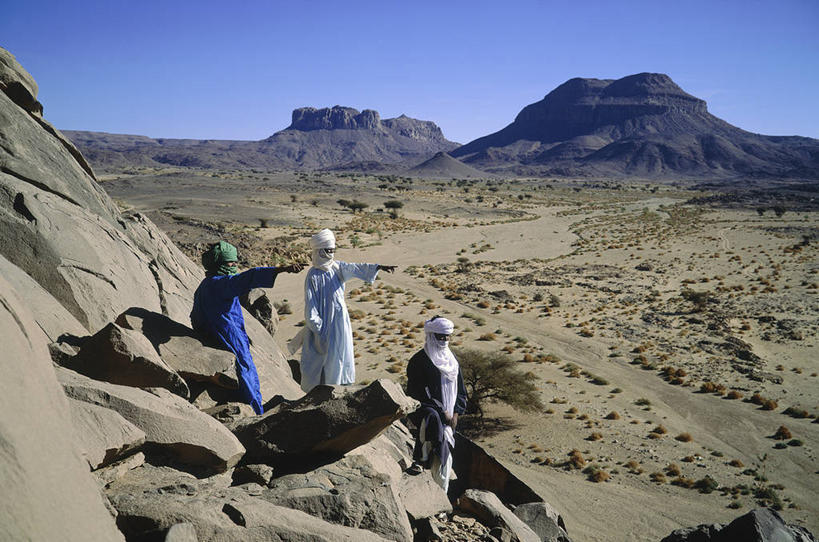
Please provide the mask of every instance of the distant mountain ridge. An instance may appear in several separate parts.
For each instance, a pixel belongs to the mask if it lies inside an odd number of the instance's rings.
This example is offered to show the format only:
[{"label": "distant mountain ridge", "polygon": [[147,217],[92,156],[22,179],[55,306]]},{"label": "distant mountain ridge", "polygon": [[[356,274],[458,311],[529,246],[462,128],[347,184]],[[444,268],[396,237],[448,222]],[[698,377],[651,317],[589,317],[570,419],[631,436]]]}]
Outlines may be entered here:
[{"label": "distant mountain ridge", "polygon": [[426,159],[441,151],[450,151],[459,145],[447,140],[439,127],[432,122],[413,119],[404,115],[391,119],[381,119],[377,111],[366,109],[362,111],[347,107],[335,106],[331,108],[316,109],[311,107],[299,108],[293,111],[291,125],[261,141],[203,140],[151,138],[142,136],[80,131],[65,131],[66,135],[77,145],[95,167],[102,170],[136,166],[180,166],[212,168],[325,169],[351,163],[413,164]]},{"label": "distant mountain ridge", "polygon": [[559,86],[540,101],[525,107],[510,125],[499,131],[467,143],[450,153],[466,163],[490,171],[532,174],[636,176],[650,178],[690,178],[748,176],[775,176],[819,178],[819,141],[811,138],[766,136],[744,131],[710,114],[705,101],[686,93],[665,74],[642,73],[615,80],[574,78]]}]

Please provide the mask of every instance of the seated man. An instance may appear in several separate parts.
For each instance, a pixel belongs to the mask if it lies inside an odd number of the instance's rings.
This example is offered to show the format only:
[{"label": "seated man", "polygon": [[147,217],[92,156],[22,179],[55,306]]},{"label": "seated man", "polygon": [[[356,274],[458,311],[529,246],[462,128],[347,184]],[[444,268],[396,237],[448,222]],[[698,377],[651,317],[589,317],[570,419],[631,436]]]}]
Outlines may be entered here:
[{"label": "seated man", "polygon": [[257,287],[272,288],[279,272],[297,273],[304,267],[298,264],[281,267],[257,267],[238,274],[237,264],[238,254],[237,248],[223,240],[212,245],[202,256],[202,262],[206,272],[206,277],[195,291],[193,307],[190,317],[193,329],[215,337],[236,356],[236,371],[240,393],[244,401],[251,405],[255,413],[259,415],[263,413],[262,400],[257,372],[250,350],[249,339],[245,330],[244,319],[238,298]]},{"label": "seated man", "polygon": [[454,433],[457,426],[458,416],[464,412],[467,404],[467,397],[459,364],[448,345],[454,326],[450,320],[437,316],[424,323],[425,337],[425,347],[413,356],[407,365],[407,393],[422,404],[410,417],[419,429],[414,454],[415,463],[409,469],[410,473],[419,473],[422,469],[418,462],[429,465],[433,478],[447,492],[452,461],[451,451],[455,446]]}]

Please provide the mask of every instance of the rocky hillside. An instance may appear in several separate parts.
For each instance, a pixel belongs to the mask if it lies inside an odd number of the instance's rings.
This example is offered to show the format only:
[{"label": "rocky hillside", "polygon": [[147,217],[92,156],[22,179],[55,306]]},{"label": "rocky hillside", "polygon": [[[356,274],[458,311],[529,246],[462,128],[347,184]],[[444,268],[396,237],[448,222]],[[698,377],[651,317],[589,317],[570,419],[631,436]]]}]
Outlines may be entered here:
[{"label": "rocky hillside", "polygon": [[543,100],[525,107],[510,125],[497,132],[475,140],[453,151],[452,155],[473,166],[495,172],[589,176],[632,176],[648,178],[720,178],[740,176],[765,177],[819,178],[819,141],[811,138],[767,136],[746,132],[710,114],[705,101],[687,94],[665,74],[642,73],[614,80],[572,78],[548,94]]},{"label": "rocky hillside", "polygon": [[358,111],[352,108],[336,106],[324,109],[300,108],[295,110],[289,127],[261,141],[240,141],[157,139],[141,136],[75,131],[65,132],[97,169],[112,170],[135,166],[182,166],[212,168],[317,169],[350,168],[351,164],[374,162],[384,165],[423,160],[440,151],[450,151],[458,145],[446,140],[438,126],[431,122],[418,120],[403,116],[392,119],[381,119],[377,111],[371,110]]}]

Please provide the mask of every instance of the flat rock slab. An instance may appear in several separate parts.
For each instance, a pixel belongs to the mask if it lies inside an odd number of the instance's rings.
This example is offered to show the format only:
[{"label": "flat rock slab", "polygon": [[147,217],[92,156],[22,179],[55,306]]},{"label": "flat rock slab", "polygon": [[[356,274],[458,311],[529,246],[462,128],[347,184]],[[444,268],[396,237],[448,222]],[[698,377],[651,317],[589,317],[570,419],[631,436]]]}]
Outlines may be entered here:
[{"label": "flat rock slab", "polygon": [[151,343],[163,361],[177,372],[187,381],[210,382],[229,389],[237,389],[238,385],[235,370],[235,356],[230,351],[204,343],[201,336],[192,329],[161,314],[139,307],[132,307],[118,316],[115,322],[122,327],[139,332]]},{"label": "flat rock slab", "polygon": [[497,496],[490,492],[481,490],[469,489],[457,501],[458,508],[467,512],[478,518],[480,522],[490,528],[499,527],[511,533],[513,542],[541,542],[541,538],[500,501]]},{"label": "flat rock slab", "polygon": [[278,466],[290,466],[339,457],[355,448],[372,440],[398,419],[415,409],[417,402],[407,397],[397,383],[382,378],[365,387],[335,386],[318,386],[301,399],[291,402],[282,402],[261,416],[235,422],[229,426],[246,448],[248,460]]},{"label": "flat rock slab", "polygon": [[412,520],[416,520],[434,516],[443,512],[448,513],[452,511],[452,507],[446,493],[433,479],[429,471],[425,469],[421,474],[415,475],[403,474],[401,481],[399,494],[406,511]]},{"label": "flat rock slab", "polygon": [[58,378],[68,397],[114,410],[127,420],[146,433],[146,446],[152,450],[167,453],[181,463],[222,472],[234,466],[244,454],[244,449],[235,436],[213,417],[201,412],[188,402],[162,388],[153,388],[146,390],[97,381],[63,368],[57,367]]},{"label": "flat rock slab", "polygon": [[118,525],[129,540],[162,540],[171,534],[171,530],[180,523],[192,524],[198,541],[286,542],[383,542],[388,540],[368,531],[330,523],[297,510],[279,506],[250,495],[246,489],[226,486],[230,481],[225,474],[201,480],[166,467],[145,467],[134,472],[111,485],[105,492],[118,513]]},{"label": "flat rock slab", "polygon": [[537,502],[535,503],[529,503],[517,506],[514,510],[514,514],[531,528],[540,538],[544,542],[571,542],[568,536],[563,518],[551,505],[545,502]]},{"label": "flat rock slab", "polygon": [[114,462],[138,449],[145,441],[145,433],[114,411],[97,405],[69,398],[69,402],[75,431],[75,440],[93,471]]},{"label": "flat rock slab", "polygon": [[261,498],[275,504],[300,510],[330,522],[368,530],[388,539],[401,542],[411,542],[413,538],[412,530],[397,488],[388,475],[382,474],[363,456],[355,455],[306,473],[286,475],[269,481],[269,488],[262,492]]},{"label": "flat rock slab", "polygon": [[120,326],[115,323],[110,323],[83,343],[77,356],[69,360],[69,368],[91,378],[117,384],[142,388],[155,387],[164,388],[182,397],[189,398],[189,390],[185,380],[163,361],[151,343],[140,333]]}]

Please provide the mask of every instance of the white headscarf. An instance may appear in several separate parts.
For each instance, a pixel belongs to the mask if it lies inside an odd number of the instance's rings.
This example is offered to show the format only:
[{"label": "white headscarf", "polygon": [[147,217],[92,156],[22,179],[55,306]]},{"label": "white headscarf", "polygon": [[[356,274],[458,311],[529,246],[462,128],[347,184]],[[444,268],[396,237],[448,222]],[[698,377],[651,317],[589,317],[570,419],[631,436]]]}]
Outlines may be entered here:
[{"label": "white headscarf", "polygon": [[449,416],[453,415],[455,402],[457,395],[457,377],[459,370],[459,363],[449,348],[448,341],[436,339],[434,335],[439,334],[451,335],[455,325],[446,318],[438,317],[425,322],[424,329],[426,336],[424,350],[432,362],[439,370],[441,374],[442,396],[444,410]]},{"label": "white headscarf", "polygon": [[332,267],[335,255],[327,253],[324,249],[331,248],[335,248],[335,237],[332,231],[328,229],[324,229],[311,237],[310,242],[312,250],[312,266],[327,272]]}]

